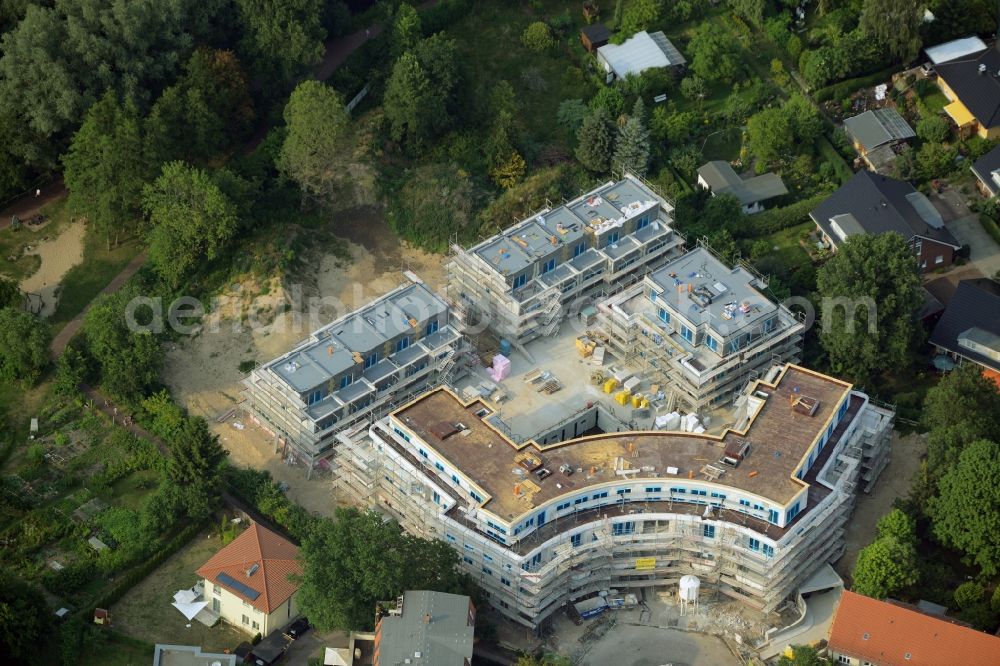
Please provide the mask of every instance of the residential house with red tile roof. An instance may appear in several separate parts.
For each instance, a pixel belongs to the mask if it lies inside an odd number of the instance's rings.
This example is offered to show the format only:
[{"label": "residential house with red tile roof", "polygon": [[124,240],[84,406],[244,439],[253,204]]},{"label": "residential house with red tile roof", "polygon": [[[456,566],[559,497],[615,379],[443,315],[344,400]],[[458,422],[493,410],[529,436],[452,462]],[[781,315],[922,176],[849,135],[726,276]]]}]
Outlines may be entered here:
[{"label": "residential house with red tile roof", "polygon": [[299,585],[289,578],[302,573],[298,547],[283,537],[253,522],[250,527],[201,566],[196,573],[203,578],[206,598],[211,598],[212,610],[229,623],[252,634],[259,632],[264,636],[284,626],[300,614],[295,597]]},{"label": "residential house with red tile roof", "polygon": [[830,633],[828,649],[834,663],[856,666],[939,666],[952,664],[966,666],[997,666],[1000,662],[1000,638],[971,628],[945,617],[922,612],[911,606],[891,601],[881,601],[845,590],[838,607]]}]

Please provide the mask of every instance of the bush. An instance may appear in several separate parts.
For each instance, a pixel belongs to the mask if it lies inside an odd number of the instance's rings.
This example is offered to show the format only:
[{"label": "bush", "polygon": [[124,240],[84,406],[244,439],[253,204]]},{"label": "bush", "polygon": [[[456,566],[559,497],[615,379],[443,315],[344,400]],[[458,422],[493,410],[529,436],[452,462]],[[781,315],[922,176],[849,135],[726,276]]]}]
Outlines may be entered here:
[{"label": "bush", "polygon": [[871,74],[839,82],[816,90],[813,95],[816,102],[821,102],[848,97],[853,92],[861,88],[875,85],[889,80],[897,68],[893,66]]},{"label": "bush", "polygon": [[979,583],[972,581],[968,581],[958,586],[954,593],[954,599],[956,604],[962,609],[967,609],[978,603],[983,599],[984,593],[984,589]]},{"label": "bush", "polygon": [[829,195],[823,193],[780,208],[767,209],[751,217],[748,225],[750,233],[743,236],[756,237],[771,234],[781,230],[795,226],[808,220],[808,214]]},{"label": "bush", "polygon": [[536,52],[541,52],[549,49],[556,43],[550,27],[545,22],[537,21],[529,25],[522,35],[521,40],[525,47]]}]

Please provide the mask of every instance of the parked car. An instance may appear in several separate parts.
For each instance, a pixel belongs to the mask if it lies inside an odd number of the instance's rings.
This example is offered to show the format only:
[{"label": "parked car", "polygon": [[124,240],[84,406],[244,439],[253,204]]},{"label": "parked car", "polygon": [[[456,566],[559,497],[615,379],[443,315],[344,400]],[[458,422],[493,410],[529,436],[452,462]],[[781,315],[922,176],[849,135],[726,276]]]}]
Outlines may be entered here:
[{"label": "parked car", "polygon": [[920,70],[922,74],[926,77],[932,76],[935,72],[932,62],[928,61],[921,65]]},{"label": "parked car", "polygon": [[293,640],[300,638],[304,634],[311,628],[307,618],[301,617],[288,626],[284,633],[288,637]]}]

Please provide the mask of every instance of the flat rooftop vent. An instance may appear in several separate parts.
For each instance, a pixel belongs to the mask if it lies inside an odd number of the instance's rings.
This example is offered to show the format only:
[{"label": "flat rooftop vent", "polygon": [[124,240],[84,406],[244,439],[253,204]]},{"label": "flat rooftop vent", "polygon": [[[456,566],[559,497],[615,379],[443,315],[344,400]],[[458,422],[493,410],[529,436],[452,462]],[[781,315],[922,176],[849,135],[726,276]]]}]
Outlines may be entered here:
[{"label": "flat rooftop vent", "polygon": [[429,429],[432,434],[439,439],[443,440],[455,434],[464,428],[457,427],[462,424],[457,424],[445,421],[440,421],[430,425]]},{"label": "flat rooftop vent", "polygon": [[814,416],[820,405],[819,399],[799,394],[797,391],[790,396],[790,404],[795,412],[809,416]]}]

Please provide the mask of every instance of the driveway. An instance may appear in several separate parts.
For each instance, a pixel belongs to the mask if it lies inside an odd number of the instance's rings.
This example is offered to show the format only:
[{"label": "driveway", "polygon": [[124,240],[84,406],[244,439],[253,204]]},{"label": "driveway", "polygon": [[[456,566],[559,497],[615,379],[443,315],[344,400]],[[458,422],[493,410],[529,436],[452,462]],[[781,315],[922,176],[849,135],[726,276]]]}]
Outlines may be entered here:
[{"label": "driveway", "polygon": [[326,647],[340,647],[347,646],[349,642],[349,632],[338,631],[322,632],[312,629],[297,640],[293,641],[286,651],[280,663],[284,666],[307,666],[309,659],[319,657],[321,661]]},{"label": "driveway", "polygon": [[710,635],[651,626],[618,625],[601,640],[594,644],[582,661],[583,666],[605,666],[609,664],[627,664],[631,666],[660,666],[667,663],[676,666],[722,666],[739,663],[720,638]]},{"label": "driveway", "polygon": [[986,276],[993,277],[1000,271],[1000,247],[981,225],[977,214],[969,214],[946,223],[947,227],[961,244],[970,246],[971,250],[970,260],[973,265]]}]

